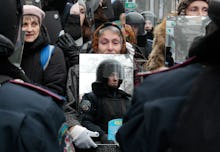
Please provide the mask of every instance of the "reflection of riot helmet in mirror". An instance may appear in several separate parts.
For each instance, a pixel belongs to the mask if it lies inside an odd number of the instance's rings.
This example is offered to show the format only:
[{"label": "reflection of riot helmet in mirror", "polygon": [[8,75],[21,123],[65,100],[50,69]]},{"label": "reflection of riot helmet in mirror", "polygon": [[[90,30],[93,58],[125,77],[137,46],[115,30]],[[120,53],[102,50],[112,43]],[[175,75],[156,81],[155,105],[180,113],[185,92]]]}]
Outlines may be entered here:
[{"label": "reflection of riot helmet in mirror", "polygon": [[145,23],[144,17],[139,13],[137,12],[129,12],[126,16],[126,24],[128,24],[135,28],[137,28],[138,32],[137,30],[137,36],[142,35],[146,34],[145,33],[144,27]]},{"label": "reflection of riot helmet in mirror", "polygon": [[96,81],[104,83],[107,82],[109,76],[111,76],[113,74],[117,74],[117,75],[119,79],[119,86],[120,86],[123,80],[124,76],[124,71],[123,67],[120,62],[119,62],[116,60],[111,59],[107,59],[107,60],[102,61],[99,65],[96,71]]},{"label": "reflection of riot helmet in mirror", "polygon": [[157,22],[157,20],[156,15],[152,12],[148,11],[145,11],[141,12],[141,14],[144,18],[145,22],[147,20],[151,21],[152,25],[155,26]]},{"label": "reflection of riot helmet in mirror", "polygon": [[16,43],[18,37],[19,31],[20,29],[21,31],[21,25],[20,27],[22,20],[22,7],[23,5],[21,0],[1,0],[0,18],[3,19],[4,19],[0,24],[0,56],[4,56],[8,57],[12,54],[14,50],[14,46]]}]

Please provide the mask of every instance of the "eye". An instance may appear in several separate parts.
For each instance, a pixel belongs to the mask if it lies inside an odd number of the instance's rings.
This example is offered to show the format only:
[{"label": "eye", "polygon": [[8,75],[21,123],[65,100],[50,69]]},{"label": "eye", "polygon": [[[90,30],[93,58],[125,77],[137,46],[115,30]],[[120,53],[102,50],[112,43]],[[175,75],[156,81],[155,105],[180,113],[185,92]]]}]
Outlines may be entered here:
[{"label": "eye", "polygon": [[116,45],[120,44],[120,41],[118,40],[113,40],[112,43]]},{"label": "eye", "polygon": [[35,27],[39,25],[37,22],[33,22],[31,25],[33,26],[31,27]]},{"label": "eye", "polygon": [[208,12],[208,8],[204,8],[202,9],[204,12]]},{"label": "eye", "polygon": [[23,29],[24,28],[27,27],[28,24],[26,22],[22,24]]},{"label": "eye", "polygon": [[195,7],[193,7],[189,9],[189,11],[196,12],[197,10],[197,8]]},{"label": "eye", "polygon": [[110,43],[106,40],[101,40],[99,43],[103,45]]}]

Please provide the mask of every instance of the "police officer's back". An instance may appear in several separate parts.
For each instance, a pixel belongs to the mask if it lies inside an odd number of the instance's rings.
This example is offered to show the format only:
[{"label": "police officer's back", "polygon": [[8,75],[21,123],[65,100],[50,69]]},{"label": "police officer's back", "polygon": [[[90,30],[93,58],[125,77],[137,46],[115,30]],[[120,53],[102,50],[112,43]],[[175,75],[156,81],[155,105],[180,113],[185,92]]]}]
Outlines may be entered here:
[{"label": "police officer's back", "polygon": [[148,75],[140,86],[135,91],[133,97],[133,105],[123,120],[124,124],[119,130],[117,134],[117,139],[121,147],[122,151],[131,152],[135,151],[160,152],[218,152],[220,149],[220,142],[219,129],[220,125],[219,120],[219,109],[220,105],[219,101],[220,97],[220,64],[218,55],[220,48],[218,41],[220,33],[220,23],[219,16],[220,0],[209,0],[209,16],[213,22],[217,24],[218,28],[211,32],[209,31],[205,37],[199,38],[194,42],[189,51],[189,55],[190,59],[183,63],[165,72]]},{"label": "police officer's back", "polygon": [[[38,87],[32,85],[23,81],[26,81],[25,76],[18,68],[11,64],[8,58],[14,51],[14,46],[16,42],[20,27],[22,12],[22,0],[0,0],[0,18],[5,20],[0,23],[0,86],[0,135],[0,151],[4,152],[21,151],[57,151],[61,151],[61,147],[58,138],[58,133],[65,119],[64,118],[62,110],[59,108],[58,104],[62,102],[61,98],[55,95],[49,96],[50,93]],[[21,81],[15,81],[11,79],[20,79]]]}]

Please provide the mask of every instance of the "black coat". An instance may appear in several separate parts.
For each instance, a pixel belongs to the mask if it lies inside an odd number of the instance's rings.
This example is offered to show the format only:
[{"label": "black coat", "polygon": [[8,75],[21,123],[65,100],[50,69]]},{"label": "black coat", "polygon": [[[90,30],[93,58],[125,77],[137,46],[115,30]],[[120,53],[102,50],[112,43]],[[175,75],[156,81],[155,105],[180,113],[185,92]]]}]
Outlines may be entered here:
[{"label": "black coat", "polygon": [[40,34],[38,38],[33,42],[29,43],[25,42],[24,50],[22,58],[21,66],[25,73],[33,83],[40,85],[43,87],[50,89],[52,91],[61,95],[64,95],[65,92],[66,76],[67,75],[65,61],[63,53],[61,49],[57,47],[56,46],[52,55],[49,63],[46,69],[44,70],[41,68],[40,63],[40,53],[43,47],[44,47],[49,44],[49,40],[45,31],[41,28],[42,29]]}]

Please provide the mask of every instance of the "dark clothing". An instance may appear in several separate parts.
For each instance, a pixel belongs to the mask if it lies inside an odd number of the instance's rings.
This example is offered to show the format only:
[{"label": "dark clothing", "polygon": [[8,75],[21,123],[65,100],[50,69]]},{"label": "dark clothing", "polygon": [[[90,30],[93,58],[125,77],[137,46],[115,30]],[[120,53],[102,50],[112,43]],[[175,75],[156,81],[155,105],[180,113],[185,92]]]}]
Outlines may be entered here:
[{"label": "dark clothing", "polygon": [[173,133],[174,129],[175,120],[177,119],[178,110],[186,99],[189,93],[194,81],[197,77],[204,69],[199,63],[194,65],[189,65],[183,68],[176,69],[170,71],[148,76],[140,86],[135,90],[132,102],[133,102],[132,107],[124,118],[124,123],[122,127],[119,131],[117,135],[117,140],[119,143],[122,151],[130,152],[134,151],[141,152],[148,151],[150,152],[165,151],[171,138],[170,135]]},{"label": "dark clothing", "polygon": [[106,134],[108,133],[108,121],[118,118],[122,118],[128,109],[130,105],[130,98],[131,96],[125,92],[119,89],[112,89],[112,90],[101,83],[95,81],[92,85],[93,92],[85,94],[82,99],[82,104],[84,100],[88,100],[91,104],[91,108],[86,109],[82,115],[82,124],[90,130],[94,131],[98,131],[101,137]]},{"label": "dark clothing", "polygon": [[[5,82],[0,85],[0,115],[1,113],[0,121],[0,135],[1,133],[0,142],[0,151],[9,152],[15,151],[20,152],[33,151],[49,152],[47,151],[59,152],[63,151],[60,144],[59,145],[58,134],[59,130],[64,122],[65,121],[63,113],[61,109],[55,102],[49,95],[44,92],[40,91],[39,92],[33,89],[28,88],[20,83],[20,84],[13,81],[9,82]],[[57,102],[62,102],[61,100],[57,99]]]},{"label": "dark clothing", "polygon": [[40,53],[43,47],[50,43],[49,42],[46,32],[46,31],[42,30],[44,29],[42,26],[41,30],[42,29],[40,34],[37,39],[33,42],[27,43],[29,42],[25,42],[23,55],[22,59],[21,66],[27,76],[35,83],[51,90],[52,91],[61,95],[64,95],[65,91],[66,75],[67,75],[64,57],[62,50],[56,46],[50,60],[49,64],[45,70],[42,69],[40,62]]},{"label": "dark clothing", "polygon": [[[51,151],[60,152],[64,150],[61,143],[65,143],[63,139],[65,135],[58,136],[60,130],[62,125],[65,121],[64,115],[62,109],[57,105],[61,105],[63,102],[62,98],[53,93],[27,83],[28,80],[22,71],[15,66],[11,64],[7,58],[1,56],[0,61],[0,125],[0,151],[8,152],[17,151],[15,152],[39,151],[46,152]],[[17,82],[11,79],[18,79],[22,80],[27,82]],[[60,136],[60,144],[58,138]]]},{"label": "dark clothing", "polygon": [[192,57],[191,60],[179,65],[175,68],[166,71],[148,75],[140,86],[134,92],[133,105],[132,107],[124,118],[124,123],[117,133],[117,140],[119,143],[122,150],[128,152],[132,151],[143,152],[198,152],[216,152],[220,150],[219,142],[220,143],[218,116],[219,114],[219,92],[220,64],[218,55],[220,48],[218,41],[220,33],[220,29],[213,33],[209,34],[203,38],[197,39],[190,48],[189,56]]}]

